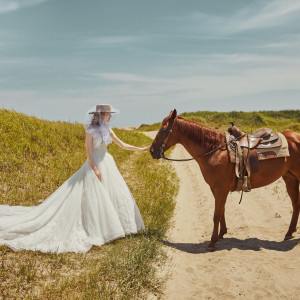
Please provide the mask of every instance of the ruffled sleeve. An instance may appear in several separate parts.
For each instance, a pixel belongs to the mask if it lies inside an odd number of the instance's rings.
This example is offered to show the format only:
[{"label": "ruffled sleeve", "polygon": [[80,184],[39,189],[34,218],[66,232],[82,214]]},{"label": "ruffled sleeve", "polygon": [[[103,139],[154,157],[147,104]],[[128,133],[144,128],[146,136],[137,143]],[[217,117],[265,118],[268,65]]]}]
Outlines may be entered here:
[{"label": "ruffled sleeve", "polygon": [[93,126],[90,126],[85,129],[86,133],[88,133],[93,134],[97,132],[97,127]]},{"label": "ruffled sleeve", "polygon": [[88,133],[92,134],[94,148],[96,148],[101,145],[104,144],[108,144],[112,142],[112,140],[110,134],[111,132],[109,127],[104,125],[102,126],[90,126],[86,128],[86,133]]}]

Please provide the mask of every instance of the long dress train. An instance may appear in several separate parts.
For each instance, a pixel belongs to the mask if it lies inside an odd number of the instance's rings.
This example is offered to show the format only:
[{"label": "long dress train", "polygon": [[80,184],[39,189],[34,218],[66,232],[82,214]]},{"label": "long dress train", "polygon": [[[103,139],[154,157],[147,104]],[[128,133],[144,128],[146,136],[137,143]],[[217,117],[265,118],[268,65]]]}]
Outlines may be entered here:
[{"label": "long dress train", "polygon": [[6,245],[15,250],[38,250],[44,252],[86,252],[94,245],[100,246],[108,242],[132,233],[136,233],[145,228],[141,215],[134,199],[127,185],[118,170],[113,158],[107,151],[108,140],[104,141],[96,130],[89,130],[93,135],[93,153],[94,161],[102,176],[102,182],[98,179],[87,160],[78,171],[66,181],[52,194],[39,205],[31,207],[0,205],[0,245]]}]

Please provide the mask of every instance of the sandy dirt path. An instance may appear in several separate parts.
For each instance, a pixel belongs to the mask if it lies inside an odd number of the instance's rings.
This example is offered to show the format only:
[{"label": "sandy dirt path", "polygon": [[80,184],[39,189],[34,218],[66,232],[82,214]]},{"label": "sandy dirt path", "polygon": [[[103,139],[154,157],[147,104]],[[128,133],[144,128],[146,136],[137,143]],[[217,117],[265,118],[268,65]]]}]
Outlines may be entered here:
[{"label": "sandy dirt path", "polygon": [[[173,162],[177,174],[180,180],[180,189],[176,201],[176,207],[173,221],[174,225],[169,232],[165,245],[171,263],[161,272],[170,274],[163,299],[234,299],[238,298],[251,299],[300,299],[300,228],[292,241],[282,241],[288,228],[291,216],[291,202],[286,192],[284,183],[281,179],[270,185],[245,194],[242,202],[239,206],[239,193],[231,193],[228,198],[226,208],[226,218],[228,233],[225,238],[217,243],[217,251],[209,252],[205,249],[210,240],[213,223],[214,199],[209,187],[204,180],[199,167],[195,161],[189,162]],[[181,145],[177,145],[172,153],[172,158],[186,158],[190,156]],[[154,139],[156,132],[151,132],[146,134]]]}]

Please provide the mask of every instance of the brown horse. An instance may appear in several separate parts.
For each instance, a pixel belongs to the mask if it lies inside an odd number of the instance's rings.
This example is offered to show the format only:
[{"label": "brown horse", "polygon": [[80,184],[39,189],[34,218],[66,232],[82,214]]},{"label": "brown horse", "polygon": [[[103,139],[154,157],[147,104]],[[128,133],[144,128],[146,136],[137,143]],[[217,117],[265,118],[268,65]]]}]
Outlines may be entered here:
[{"label": "brown horse", "polygon": [[[213,220],[214,225],[211,240],[208,248],[213,248],[218,239],[222,239],[227,232],[225,217],[225,205],[228,193],[234,189],[236,184],[236,177],[234,164],[230,162],[225,144],[225,133],[210,128],[193,121],[177,116],[176,110],[173,110],[168,117],[163,120],[162,125],[153,142],[150,149],[150,153],[154,159],[158,159],[162,157],[163,152],[178,143],[182,144],[192,157],[197,161],[199,165],[205,180],[209,185],[214,196],[215,200],[215,208]],[[260,171],[256,173],[251,173],[251,188],[258,188],[269,184],[275,181],[282,176],[286,184],[287,191],[291,199],[293,208],[293,212],[289,228],[285,236],[285,240],[293,238],[293,233],[297,231],[297,225],[300,208],[299,183],[300,177],[300,134],[290,131],[285,131],[281,133],[287,138],[289,148],[290,156],[270,159],[260,161]],[[223,146],[214,152],[212,151],[223,144]],[[207,156],[203,156],[203,154],[210,152]],[[219,222],[220,224],[220,233],[219,230]]]}]

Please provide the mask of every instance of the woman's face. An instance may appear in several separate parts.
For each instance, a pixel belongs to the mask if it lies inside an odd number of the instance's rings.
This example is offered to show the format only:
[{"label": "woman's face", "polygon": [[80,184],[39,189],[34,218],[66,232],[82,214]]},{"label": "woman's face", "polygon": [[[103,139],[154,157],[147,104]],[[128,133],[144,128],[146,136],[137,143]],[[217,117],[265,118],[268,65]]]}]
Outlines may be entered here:
[{"label": "woman's face", "polygon": [[109,122],[111,118],[111,113],[105,113],[102,119],[104,123],[105,122]]}]

